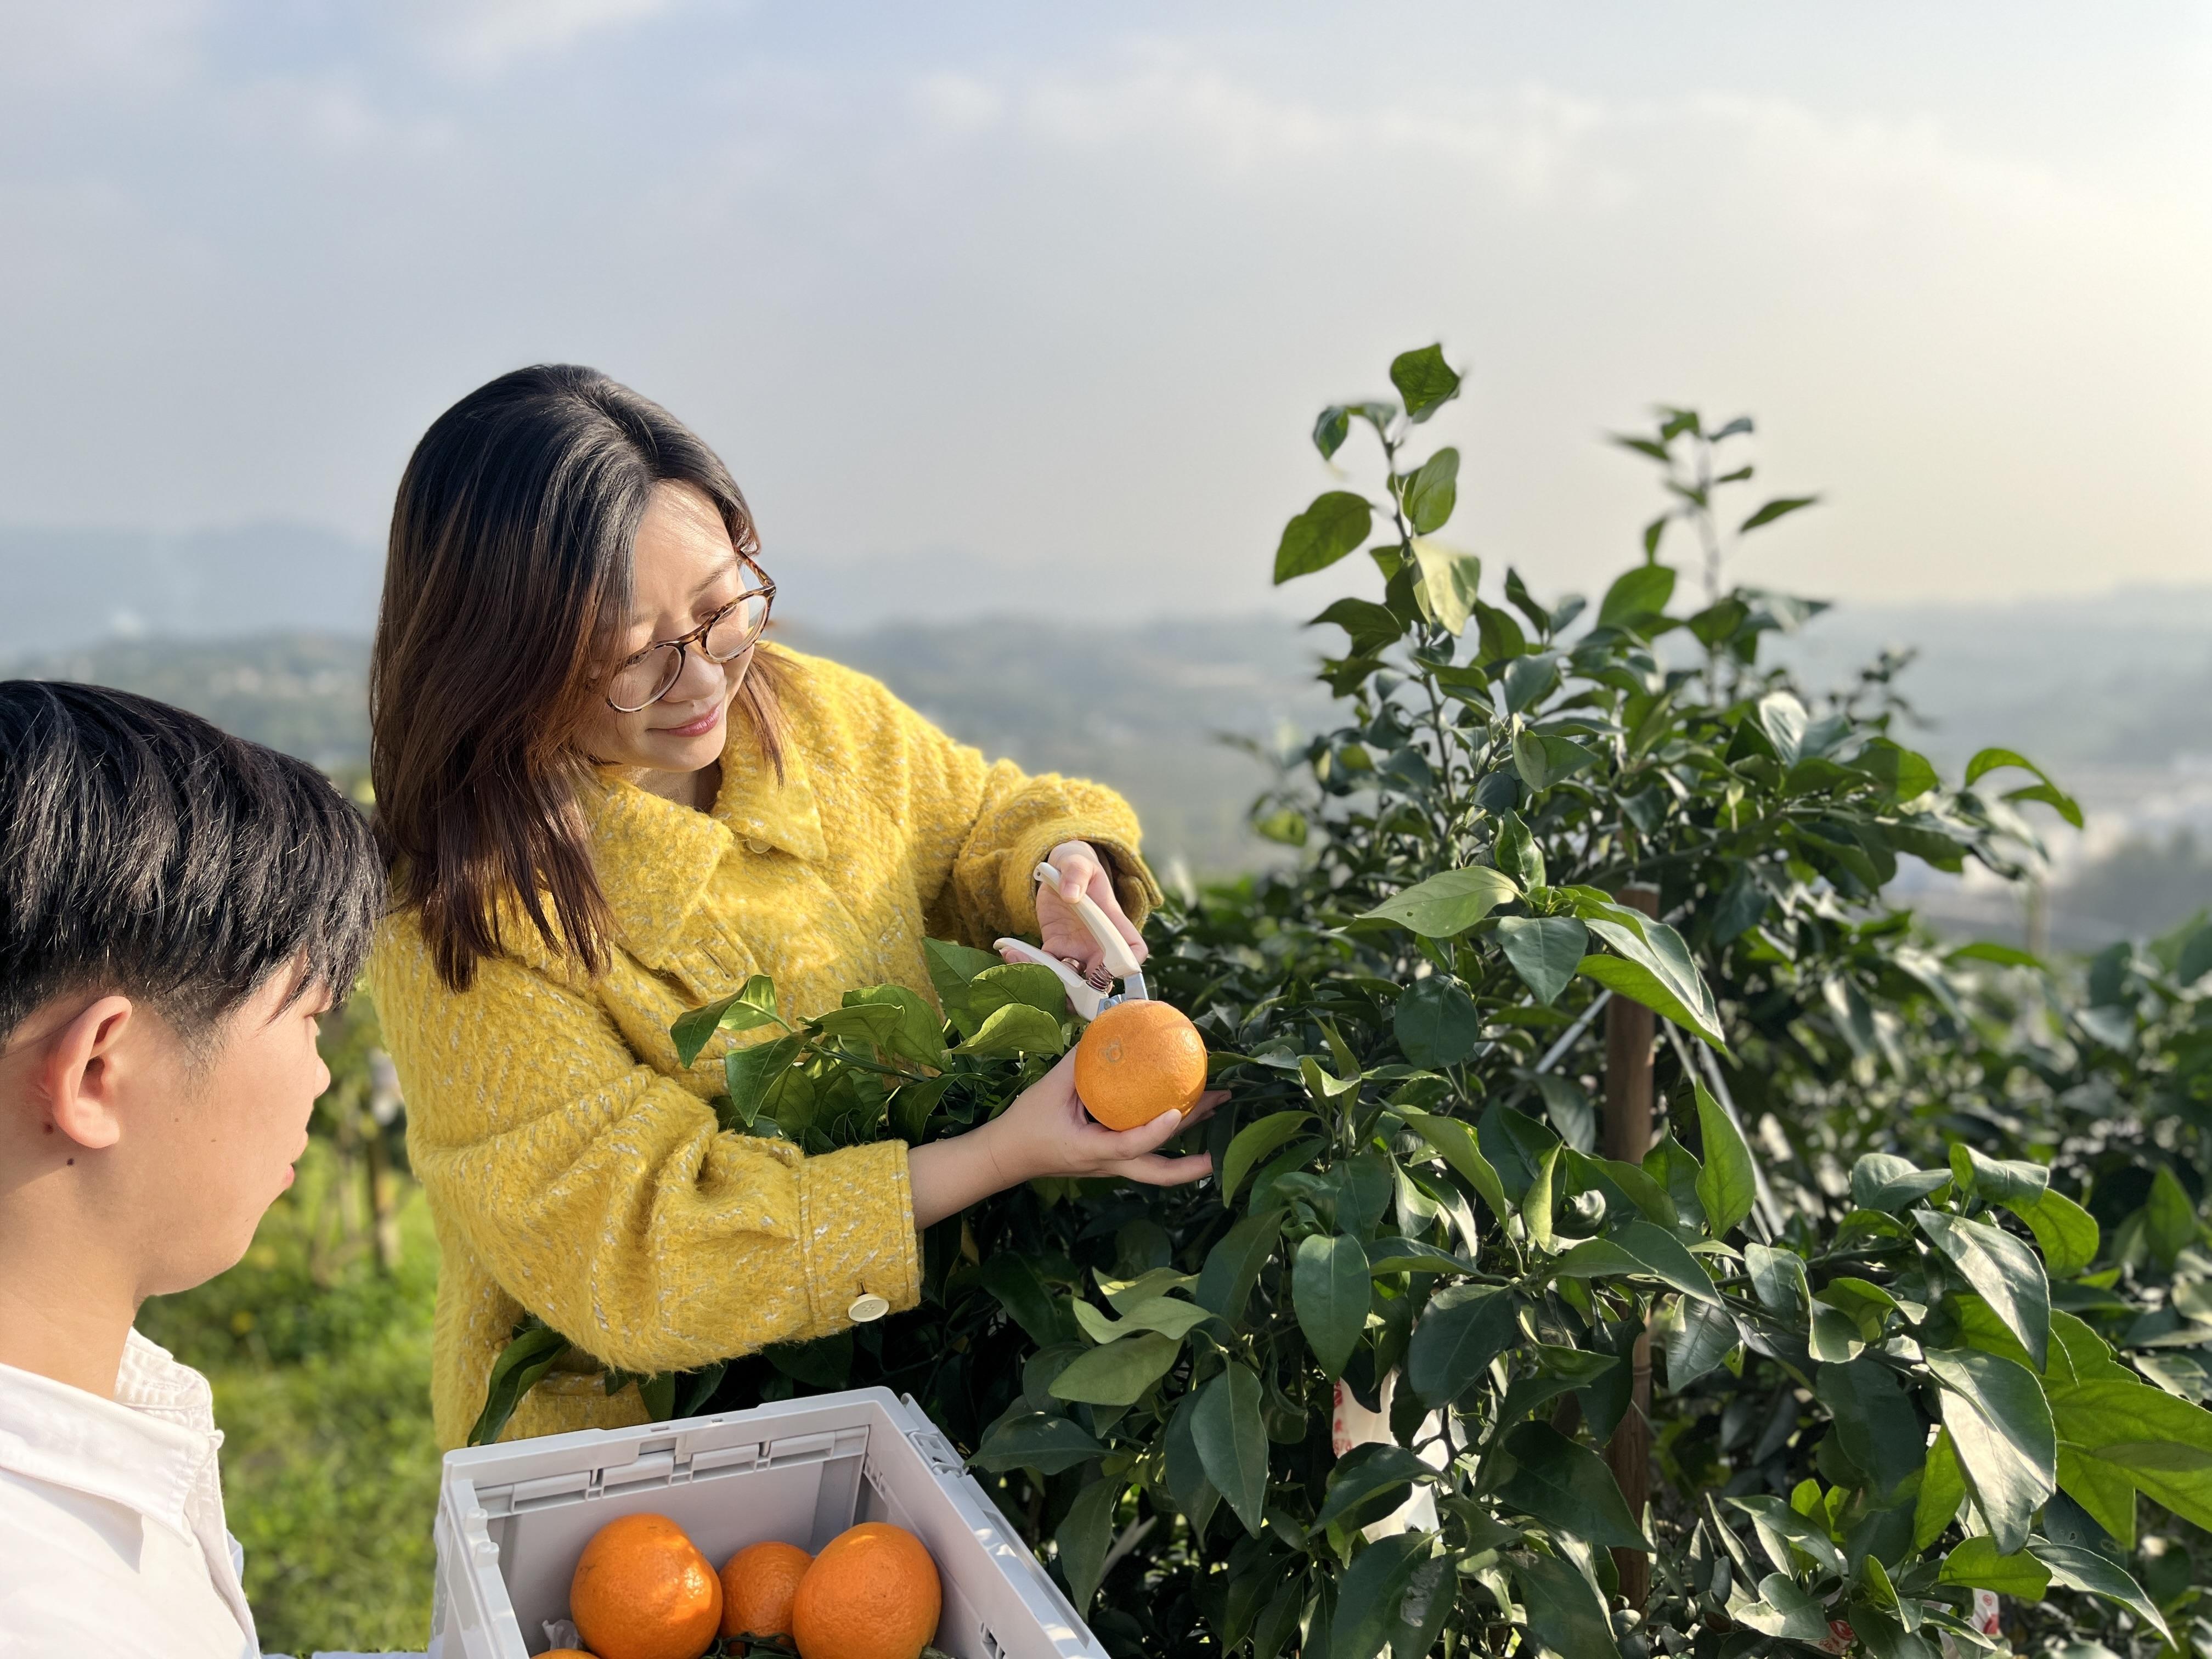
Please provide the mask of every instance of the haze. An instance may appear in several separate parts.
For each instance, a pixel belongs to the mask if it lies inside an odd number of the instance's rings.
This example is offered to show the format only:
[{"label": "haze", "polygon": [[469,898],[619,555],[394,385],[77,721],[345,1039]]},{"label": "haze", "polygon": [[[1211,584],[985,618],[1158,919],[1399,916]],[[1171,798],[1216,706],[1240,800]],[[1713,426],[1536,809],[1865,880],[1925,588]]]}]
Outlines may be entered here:
[{"label": "haze", "polygon": [[1644,468],[1599,441],[1662,398],[1757,416],[1762,479],[1828,502],[1767,532],[1747,578],[1866,603],[2042,596],[2211,579],[2212,21],[2204,5],[1913,4],[713,5],[659,0],[433,0],[393,4],[0,3],[0,525],[183,532],[284,520],[375,544],[407,449],[439,409],[492,374],[532,359],[592,362],[664,402],[719,446],[755,501],[776,574],[833,623],[991,608],[1132,617],[1253,610],[1282,520],[1332,481],[1304,437],[1320,404],[1380,391],[1394,351],[1439,338],[1469,380],[1437,428],[1467,454],[1454,540],[1564,586],[1600,583],[1628,556],[1652,498]]}]

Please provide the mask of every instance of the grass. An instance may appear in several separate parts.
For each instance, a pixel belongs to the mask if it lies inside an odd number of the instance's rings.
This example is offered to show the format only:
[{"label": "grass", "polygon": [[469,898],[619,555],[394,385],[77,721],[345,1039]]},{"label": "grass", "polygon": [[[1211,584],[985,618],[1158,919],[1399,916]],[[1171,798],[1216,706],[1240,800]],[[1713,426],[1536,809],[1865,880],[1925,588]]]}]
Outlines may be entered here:
[{"label": "grass", "polygon": [[227,1436],[222,1455],[228,1523],[246,1550],[246,1587],[265,1651],[422,1650],[428,1638],[434,1559],[431,1532],[440,1471],[428,1402],[430,1331],[438,1252],[419,1190],[406,1184],[399,1215],[403,1250],[396,1271],[380,1271],[363,1237],[359,1180],[319,1138],[301,1165],[299,1183],[266,1216],[244,1261],[206,1285],[147,1304],[139,1328],[211,1378],[217,1422]]}]

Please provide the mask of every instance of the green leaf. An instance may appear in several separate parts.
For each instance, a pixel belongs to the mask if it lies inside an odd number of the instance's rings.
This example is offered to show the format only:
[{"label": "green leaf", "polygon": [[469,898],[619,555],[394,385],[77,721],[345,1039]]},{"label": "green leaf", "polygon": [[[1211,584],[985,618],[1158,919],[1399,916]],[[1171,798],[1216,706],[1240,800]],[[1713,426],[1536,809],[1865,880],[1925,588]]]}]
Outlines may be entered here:
[{"label": "green leaf", "polygon": [[1768,1246],[1753,1242],[1746,1247],[1744,1256],[1747,1272],[1760,1305],[1786,1319],[1792,1319],[1808,1311],[1811,1300],[1804,1259],[1787,1248]]},{"label": "green leaf", "polygon": [[1583,923],[1572,916],[1534,918],[1509,917],[1499,920],[1495,934],[1503,953],[1539,1004],[1549,1006],[1574,977],[1586,949],[1588,935]]},{"label": "green leaf", "polygon": [[2023,1547],[2035,1512],[2056,1490],[2057,1439],[2050,1407],[2033,1373],[2008,1359],[1974,1349],[1928,1349],[1923,1358],[1939,1383],[1942,1415],[1968,1487],[2001,1553],[2012,1554]]},{"label": "green leaf", "polygon": [[1084,1300],[1077,1299],[1071,1304],[1075,1323],[1096,1343],[1108,1343],[1139,1330],[1152,1331],[1180,1340],[1194,1326],[1214,1316],[1206,1310],[1191,1302],[1164,1295],[1131,1303],[1124,1310],[1122,1319],[1114,1319]]},{"label": "green leaf", "polygon": [[2156,1502],[2199,1527],[2212,1528],[2212,1412],[2157,1389],[2107,1359],[2087,1375],[2051,1385],[2052,1413],[2064,1452],[2071,1452],[2085,1476],[2094,1504],[2070,1483],[2067,1490],[2117,1537],[2132,1532],[2131,1515],[2106,1516],[2113,1508],[2095,1488],[2097,1481],[2122,1478]]},{"label": "green leaf", "polygon": [[1124,1489],[1119,1479],[1094,1480],[1078,1495],[1055,1534],[1059,1562],[1077,1613],[1086,1615],[1097,1591],[1113,1537],[1115,1512]]},{"label": "green leaf", "polygon": [[2009,1206],[2032,1230],[2050,1273],[2070,1279],[2086,1270],[2095,1261],[2101,1242],[2099,1224],[2081,1206],[2048,1187],[2031,1202]]},{"label": "green leaf", "polygon": [[1723,1239],[1750,1213],[1756,1201],[1757,1182],[1752,1152],[1735,1121],[1701,1083],[1692,1082],[1705,1157],[1696,1188],[1712,1238]]},{"label": "green leaf", "polygon": [[1316,498],[1305,511],[1289,520],[1280,539],[1275,559],[1273,580],[1275,585],[1326,568],[1357,549],[1365,540],[1372,524],[1372,506],[1364,497],[1346,491],[1328,491]]},{"label": "green leaf", "polygon": [[1332,405],[1322,410],[1312,432],[1313,441],[1324,459],[1330,459],[1346,440],[1349,429],[1350,410],[1343,405]]},{"label": "green leaf", "polygon": [[1239,1131],[1231,1140],[1223,1158],[1219,1177],[1220,1199],[1224,1206],[1229,1205],[1251,1170],[1298,1135],[1314,1119],[1312,1114],[1301,1109],[1277,1112],[1257,1120]]},{"label": "green leaf", "polygon": [[1456,1562],[1447,1553],[1417,1559],[1396,1600],[1387,1631],[1394,1659],[1413,1659],[1435,1652],[1444,1626],[1456,1605]]},{"label": "green leaf", "polygon": [[1525,1608],[1530,1637],[1544,1650],[1564,1659],[1599,1659],[1601,1655],[1619,1659],[1620,1650],[1605,1604],[1589,1578],[1571,1563],[1552,1555],[1516,1553],[1509,1558],[1513,1581]]},{"label": "green leaf", "polygon": [[1473,1000],[1455,978],[1438,972],[1416,981],[1400,996],[1393,1018],[1393,1030],[1409,1064],[1425,1070],[1437,1070],[1462,1062],[1474,1051],[1481,1032],[1482,1018]]},{"label": "green leaf", "polygon": [[879,1046],[890,1053],[935,1069],[942,1069],[947,1062],[940,1016],[921,994],[902,985],[884,984],[847,991],[842,1000],[845,1006],[888,1007],[895,1015],[894,1022]]},{"label": "green leaf", "polygon": [[1717,1367],[1743,1340],[1735,1320],[1726,1308],[1686,1297],[1674,1304],[1674,1311],[1667,1326],[1663,1348],[1668,1386],[1671,1392],[1681,1393],[1695,1380]]},{"label": "green leaf", "polygon": [[1031,1257],[1017,1251],[994,1252],[978,1269],[978,1280],[1012,1319],[1040,1348],[1071,1339],[1074,1334],[1067,1316]]},{"label": "green leaf", "polygon": [[1233,1324],[1240,1321],[1253,1287],[1280,1237],[1283,1213],[1280,1209],[1272,1209],[1243,1218],[1207,1253],[1195,1294],[1200,1304]]},{"label": "green leaf", "polygon": [[1144,1332],[1124,1338],[1079,1356],[1053,1380],[1049,1391],[1054,1397],[1067,1401],[1111,1406],[1132,1406],[1175,1364],[1182,1346],[1179,1340],[1154,1332]]},{"label": "green leaf", "polygon": [[1530,792],[1540,792],[1563,779],[1598,763],[1598,756],[1567,738],[1523,727],[1514,733],[1511,747],[1515,769]]},{"label": "green leaf", "polygon": [[1354,654],[1372,654],[1403,638],[1407,623],[1386,606],[1355,598],[1345,598],[1334,602],[1310,621],[1308,627],[1331,623],[1346,630],[1351,650]]},{"label": "green leaf", "polygon": [[1662,615],[1675,587],[1676,572],[1670,567],[1652,563],[1630,568],[1613,583],[1601,604],[1596,626],[1628,629],[1639,623]]},{"label": "green leaf", "polygon": [[1919,1208],[1911,1218],[2020,1340],[2039,1372],[2048,1362],[2050,1304],[2048,1283],[2042,1264],[2026,1243],[1986,1224]]},{"label": "green leaf", "polygon": [[1948,1171],[1923,1171],[1907,1158],[1883,1153],[1867,1153],[1856,1160],[1850,1178],[1853,1203],[1859,1208],[1893,1214],[1950,1183],[1951,1177]]},{"label": "green leaf", "polygon": [[1412,541],[1415,573],[1414,597],[1424,615],[1455,637],[1464,630],[1476,603],[1480,575],[1480,562],[1475,556],[1456,550],[1420,536]]},{"label": "green leaf", "polygon": [[1815,1376],[1815,1395],[1830,1410],[1844,1454],[1872,1481],[1874,1506],[1885,1508],[1905,1483],[1923,1469],[1926,1426],[1893,1370],[1871,1358],[1859,1358],[1846,1363],[1822,1363]]},{"label": "green leaf", "polygon": [[1485,918],[1499,904],[1520,899],[1522,891],[1510,879],[1494,869],[1475,866],[1442,872],[1401,891],[1359,919],[1389,921],[1428,939],[1454,938]]},{"label": "green leaf", "polygon": [[1259,1378],[1246,1364],[1233,1360],[1200,1391],[1191,1416],[1191,1431],[1208,1480],[1227,1502],[1249,1534],[1257,1537],[1261,1529],[1268,1481],[1268,1455]]},{"label": "green leaf", "polygon": [[1412,1452],[1392,1443],[1370,1443],[1354,1446],[1329,1468],[1324,1499],[1314,1519],[1311,1530],[1317,1534],[1341,1517],[1364,1509],[1373,1499],[1385,1494],[1394,1494],[1389,1507],[1395,1509],[1413,1481],[1435,1480],[1437,1472]]},{"label": "green leaf", "polygon": [[1516,1341],[1516,1297],[1503,1287],[1461,1283],[1431,1297],[1413,1330],[1406,1364],[1406,1380],[1424,1400],[1435,1406],[1456,1397],[1480,1377],[1495,1358]]},{"label": "green leaf", "polygon": [[1395,357],[1389,368],[1391,381],[1403,399],[1409,421],[1416,424],[1426,421],[1441,404],[1458,395],[1462,377],[1444,362],[1440,344],[1410,350]]},{"label": "green leaf", "polygon": [[1599,1547],[1649,1551],[1653,1547],[1630,1512],[1610,1469],[1598,1455],[1542,1423],[1525,1422],[1512,1428],[1504,1437],[1504,1449],[1515,1462],[1514,1472],[1496,1488],[1499,1499],[1554,1530]]},{"label": "green leaf", "polygon": [[1003,964],[996,954],[935,938],[927,938],[923,943],[933,985],[943,1000],[956,997],[981,971]]},{"label": "green leaf", "polygon": [[1448,447],[1438,450],[1412,473],[1399,482],[1400,495],[1413,531],[1418,537],[1431,534],[1449,520],[1455,504],[1459,454],[1455,448]]},{"label": "green leaf", "polygon": [[782,1024],[775,1007],[775,988],[769,975],[752,975],[739,990],[725,998],[682,1014],[670,1028],[679,1064],[690,1067],[717,1030],[743,1031],[766,1024]]},{"label": "green leaf", "polygon": [[1778,1573],[1769,1575],[1759,1582],[1760,1601],[1730,1608],[1737,1621],[1763,1634],[1799,1642],[1816,1644],[1826,1640],[1831,1635],[1826,1609],[1786,1574]]},{"label": "green leaf", "polygon": [[1332,1379],[1340,1376],[1365,1328],[1374,1295],[1366,1251],[1357,1239],[1340,1234],[1333,1238],[1316,1233],[1302,1241],[1294,1256],[1292,1296],[1297,1319],[1323,1373]]},{"label": "green leaf", "polygon": [[1530,892],[1546,884],[1547,873],[1544,853],[1517,812],[1509,810],[1500,814],[1492,848],[1494,866]]},{"label": "green leaf", "polygon": [[2023,1549],[2015,1553],[2001,1552],[1990,1535],[1968,1537],[1947,1554],[1938,1575],[1938,1582],[1981,1588],[2034,1601],[2040,1599],[2049,1587],[2051,1575],[2044,1565]]},{"label": "green leaf", "polygon": [[1470,1183],[1500,1222],[1506,1219],[1511,1209],[1497,1170],[1482,1152],[1474,1129],[1457,1119],[1407,1109],[1400,1112],[1405,1124],[1443,1157],[1448,1164]]},{"label": "green leaf", "polygon": [[1916,1552],[1924,1552],[1938,1540],[1954,1518],[1966,1495],[1966,1483],[1957,1460],[1954,1444],[1948,1429],[1942,1429],[1926,1454],[1921,1485],[1915,1500],[1913,1547]]},{"label": "green leaf", "polygon": [[1219,1502],[1219,1494],[1206,1475],[1190,1427],[1199,1395],[1188,1392],[1179,1401],[1169,1422],[1164,1438],[1164,1473],[1170,1493],[1191,1525],[1194,1535],[1201,1538]]},{"label": "green leaf", "polygon": [[2077,802],[2060,788],[2043,769],[2012,750],[1992,746],[1978,751],[1967,764],[1964,782],[1969,788],[1990,771],[2008,769],[2027,770],[2040,781],[2040,788],[2032,787],[2008,793],[2006,798],[2038,799],[2053,806],[2068,823],[2077,830],[2083,826],[2082,812]]},{"label": "green leaf", "polygon": [[968,1000],[975,1016],[981,1020],[1000,1006],[1017,1004],[1028,1006],[1058,1023],[1068,1014],[1068,1002],[1065,987],[1053,971],[1041,964],[1027,963],[997,963],[978,973],[968,988]]},{"label": "green leaf", "polygon": [[1395,1611],[1414,1568],[1429,1557],[1434,1534],[1408,1531],[1380,1539],[1363,1547],[1340,1580],[1336,1609],[1331,1623],[1328,1659],[1374,1659],[1389,1638]]},{"label": "green leaf", "polygon": [[515,1332],[495,1360],[488,1378],[485,1403],[469,1433],[467,1443],[474,1447],[496,1442],[520,1402],[569,1346],[568,1339],[540,1323],[532,1323]]},{"label": "green leaf", "polygon": [[2030,1541],[2027,1552],[2049,1571],[2051,1583],[2098,1596],[2129,1610],[2151,1627],[2169,1644],[2174,1644],[2172,1635],[2160,1611],[2136,1579],[2121,1566],[2088,1548],[2036,1539]]},{"label": "green leaf", "polygon": [[2145,1240],[2158,1266],[2171,1272],[2181,1251],[2197,1240],[2198,1231],[2195,1206],[2170,1166],[2160,1164],[2154,1176],[2150,1194],[2145,1206]]},{"label": "green leaf", "polygon": [[732,1117],[748,1131],[751,1128],[772,1088],[791,1068],[806,1045],[806,1037],[795,1033],[732,1049],[724,1059],[725,1086]]},{"label": "green leaf", "polygon": [[1706,1271],[1677,1239],[1648,1221],[1639,1220],[1624,1225],[1608,1237],[1585,1240],[1553,1263],[1553,1276],[1571,1278],[1638,1277],[1656,1279],[1692,1297],[1717,1306],[1725,1305]]},{"label": "green leaf", "polygon": [[1104,1449],[1081,1426],[1065,1416],[1034,1410],[1003,1419],[990,1431],[969,1463],[992,1473],[1004,1473],[1027,1468],[1048,1476],[1062,1473],[1103,1455]]},{"label": "green leaf", "polygon": [[1746,519],[1739,526],[1739,534],[1765,526],[1790,514],[1815,504],[1820,498],[1817,495],[1797,498],[1776,498],[1767,501]]},{"label": "green leaf", "polygon": [[1840,1576],[1845,1571],[1846,1559],[1832,1539],[1826,1526],[1802,1515],[1778,1497],[1729,1498],[1729,1504],[1751,1517],[1764,1549],[1771,1561],[1784,1572],[1796,1571],[1791,1549],[1801,1550],[1820,1567]]},{"label": "green leaf", "polygon": [[1974,1194],[1990,1202],[2014,1207],[2023,1202],[2031,1202],[2047,1190],[2051,1171],[2045,1166],[2027,1161],[1993,1159],[1962,1142],[1953,1140],[1948,1150],[1953,1178],[1962,1191]]},{"label": "green leaf", "polygon": [[1059,1054],[1067,1046],[1061,1023],[1025,1003],[1014,1002],[993,1010],[973,1036],[957,1045],[952,1053],[979,1056],[1020,1054]]},{"label": "green leaf", "polygon": [[1618,954],[1611,957],[1586,956],[1578,967],[1579,973],[1667,1018],[1724,1053],[1727,1047],[1711,994],[1680,936],[1670,927],[1614,906],[1627,921],[1608,915],[1592,915],[1584,904],[1584,919],[1590,931]]}]

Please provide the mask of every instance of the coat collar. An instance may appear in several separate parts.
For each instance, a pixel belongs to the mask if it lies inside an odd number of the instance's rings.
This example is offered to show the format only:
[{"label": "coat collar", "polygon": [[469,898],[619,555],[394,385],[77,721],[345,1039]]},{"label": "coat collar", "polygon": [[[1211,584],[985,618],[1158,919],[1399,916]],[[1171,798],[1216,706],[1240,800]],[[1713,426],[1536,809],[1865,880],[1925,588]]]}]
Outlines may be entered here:
[{"label": "coat collar", "polygon": [[781,783],[743,721],[733,720],[722,758],[722,781],[711,812],[701,813],[652,793],[611,772],[601,772],[595,797],[589,804],[592,857],[600,888],[612,910],[621,945],[649,965],[664,961],[721,860],[738,846],[756,855],[775,848],[813,863],[826,858],[826,843],[808,768],[794,745],[787,744]]}]

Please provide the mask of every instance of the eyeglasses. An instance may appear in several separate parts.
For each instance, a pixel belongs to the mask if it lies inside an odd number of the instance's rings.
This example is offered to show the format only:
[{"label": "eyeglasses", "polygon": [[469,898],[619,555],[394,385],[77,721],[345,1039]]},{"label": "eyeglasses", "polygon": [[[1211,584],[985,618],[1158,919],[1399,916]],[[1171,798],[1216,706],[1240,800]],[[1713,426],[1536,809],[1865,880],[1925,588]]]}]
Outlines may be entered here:
[{"label": "eyeglasses", "polygon": [[687,651],[694,647],[708,659],[720,665],[734,659],[755,644],[765,629],[776,586],[753,560],[740,556],[746,579],[751,585],[695,629],[678,638],[656,642],[623,659],[607,678],[606,702],[618,712],[636,713],[663,698],[682,676]]}]

